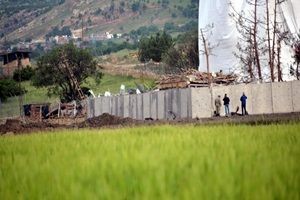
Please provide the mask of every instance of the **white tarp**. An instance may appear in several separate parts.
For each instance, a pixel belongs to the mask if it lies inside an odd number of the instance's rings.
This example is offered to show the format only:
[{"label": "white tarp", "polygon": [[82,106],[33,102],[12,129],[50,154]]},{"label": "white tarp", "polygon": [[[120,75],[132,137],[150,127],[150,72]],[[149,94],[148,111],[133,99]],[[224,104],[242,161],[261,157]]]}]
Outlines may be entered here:
[{"label": "white tarp", "polygon": [[[236,45],[239,37],[234,20],[228,15],[233,11],[228,3],[232,3],[236,11],[241,12],[250,13],[251,8],[246,2],[246,0],[199,0],[199,61],[199,71],[206,71],[206,62],[205,57],[203,54],[203,47],[200,34],[200,29],[204,29],[209,25],[213,24],[213,28],[206,35],[207,39],[211,46],[214,46],[209,57],[210,69],[213,73],[222,70],[226,73],[236,71],[239,66],[239,61],[233,54],[233,52],[237,52]],[[288,0],[280,5],[280,8],[283,14],[279,17],[279,21],[284,21],[287,27],[291,33],[295,34],[299,33],[300,17],[300,0]],[[293,59],[291,58],[292,52],[290,48],[283,46],[282,49],[282,59],[283,73],[288,73],[289,67],[293,62]],[[261,20],[265,20],[265,6],[260,6],[258,12],[258,16]],[[263,72],[267,68],[266,64],[263,64],[264,67]],[[270,0],[270,6],[272,4],[274,0]],[[272,16],[272,9],[271,7],[270,11]],[[264,32],[259,34],[266,34]]]}]

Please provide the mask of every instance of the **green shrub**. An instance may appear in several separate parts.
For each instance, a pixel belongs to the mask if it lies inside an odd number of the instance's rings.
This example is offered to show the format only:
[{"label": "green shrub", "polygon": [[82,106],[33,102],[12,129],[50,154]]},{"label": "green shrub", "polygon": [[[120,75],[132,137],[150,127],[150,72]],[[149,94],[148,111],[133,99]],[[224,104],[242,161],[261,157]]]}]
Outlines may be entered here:
[{"label": "green shrub", "polygon": [[1,101],[6,101],[8,97],[17,96],[26,92],[24,88],[22,87],[20,88],[17,82],[12,79],[7,79],[9,78],[0,80],[0,97]]},{"label": "green shrub", "polygon": [[25,66],[27,67],[20,70],[16,70],[13,75],[13,79],[18,82],[20,78],[20,81],[23,81],[30,80],[34,74],[34,69],[29,66]]}]

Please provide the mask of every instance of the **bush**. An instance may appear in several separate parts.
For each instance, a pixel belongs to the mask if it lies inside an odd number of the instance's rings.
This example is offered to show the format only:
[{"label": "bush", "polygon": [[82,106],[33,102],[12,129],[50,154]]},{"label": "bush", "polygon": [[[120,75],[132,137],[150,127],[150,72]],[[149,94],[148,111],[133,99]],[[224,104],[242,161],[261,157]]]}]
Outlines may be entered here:
[{"label": "bush", "polygon": [[0,97],[1,101],[6,101],[8,97],[11,97],[20,95],[25,93],[25,89],[22,87],[20,88],[17,82],[16,82],[12,79],[6,78],[8,79],[4,79],[0,80]]},{"label": "bush", "polygon": [[34,73],[34,69],[29,66],[25,66],[27,67],[20,70],[16,70],[13,75],[13,79],[18,82],[19,80],[20,79],[21,79],[20,81],[24,81],[29,80],[33,77]]},{"label": "bush", "polygon": [[167,52],[169,48],[173,46],[173,41],[172,37],[165,32],[161,33],[157,33],[156,36],[152,36],[149,38],[142,38],[139,44],[139,60],[142,62],[146,62],[152,59],[152,60],[156,62],[160,62],[162,58],[163,54]]}]

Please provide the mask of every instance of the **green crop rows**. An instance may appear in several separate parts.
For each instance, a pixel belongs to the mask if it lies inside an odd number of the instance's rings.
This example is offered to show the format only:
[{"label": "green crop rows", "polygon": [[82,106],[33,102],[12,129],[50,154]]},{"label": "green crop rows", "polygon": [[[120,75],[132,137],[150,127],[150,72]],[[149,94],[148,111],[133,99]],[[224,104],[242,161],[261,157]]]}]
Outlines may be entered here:
[{"label": "green crop rows", "polygon": [[270,199],[295,200],[300,198],[300,124],[256,126],[195,126],[191,125],[179,126],[153,126],[133,128],[88,130],[63,130],[55,132],[15,136],[0,137],[0,199],[145,199]]}]

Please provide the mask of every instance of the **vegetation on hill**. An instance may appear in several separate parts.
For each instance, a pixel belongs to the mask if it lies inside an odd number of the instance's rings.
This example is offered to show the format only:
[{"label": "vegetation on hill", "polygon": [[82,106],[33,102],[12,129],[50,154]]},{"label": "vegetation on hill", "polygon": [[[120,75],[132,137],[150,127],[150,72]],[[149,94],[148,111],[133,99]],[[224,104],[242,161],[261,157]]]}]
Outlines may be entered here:
[{"label": "vegetation on hill", "polygon": [[44,1],[38,0],[0,0],[0,38],[4,37],[9,33],[29,23],[38,17],[46,13],[56,6],[63,4],[66,0],[42,0]]},{"label": "vegetation on hill", "polygon": [[[192,0],[131,0],[127,1],[121,0],[106,0],[100,1],[96,0],[84,1],[62,0],[50,1],[36,1],[38,0],[14,1],[0,0],[3,5],[1,13],[0,32],[0,39],[2,36],[2,41],[9,41],[41,38],[50,33],[55,29],[60,30],[64,27],[68,27],[74,31],[80,31],[83,25],[86,34],[110,32],[114,32],[129,33],[133,30],[139,29],[139,27],[155,25],[161,29],[165,23],[172,23],[176,26],[184,24],[193,19],[197,19],[198,15],[198,1]],[[37,13],[39,9],[43,9],[43,12]],[[21,23],[14,23],[19,20]]]}]

